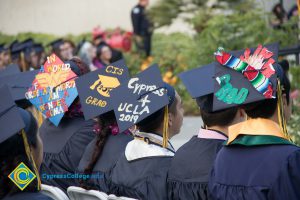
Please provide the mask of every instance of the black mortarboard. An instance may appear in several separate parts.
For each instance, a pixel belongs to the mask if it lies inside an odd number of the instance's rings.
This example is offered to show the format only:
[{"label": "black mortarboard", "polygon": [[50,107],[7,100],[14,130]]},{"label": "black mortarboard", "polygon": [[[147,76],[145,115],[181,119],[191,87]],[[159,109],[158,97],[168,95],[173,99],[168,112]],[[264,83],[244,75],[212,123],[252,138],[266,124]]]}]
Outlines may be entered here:
[{"label": "black mortarboard", "polygon": [[35,78],[35,76],[39,71],[40,70],[36,70],[32,71],[29,71],[18,73],[12,75],[4,76],[0,77],[0,86],[5,84],[6,85],[10,88],[12,96],[15,101],[24,100],[26,99],[25,94],[29,88],[30,88],[32,83]]},{"label": "black mortarboard", "polygon": [[0,92],[2,96],[0,99],[0,131],[1,129],[0,136],[0,143],[4,142],[6,140],[12,136],[16,134],[25,127],[25,124],[20,114],[19,108],[16,105],[13,100],[8,87],[6,86],[1,86],[0,88]]},{"label": "black mortarboard", "polygon": [[27,49],[31,48],[34,44],[34,43],[33,39],[29,38],[30,39],[24,40],[24,41],[20,43],[16,43],[13,45],[12,46],[11,51],[11,55],[13,59],[17,57],[21,52],[25,52]]},{"label": "black mortarboard", "polygon": [[58,38],[60,39],[57,39],[48,44],[48,46],[51,46],[53,50],[54,49],[60,48],[58,47],[64,43],[64,40],[62,38]]},{"label": "black mortarboard", "polygon": [[7,65],[3,70],[0,70],[0,77],[11,75],[18,73],[20,73],[21,72],[19,66],[16,64],[11,64]]},{"label": "black mortarboard", "polygon": [[35,44],[25,50],[26,57],[27,56],[29,56],[31,52],[40,53],[44,51],[44,46],[43,48],[42,44],[38,43],[39,44]]},{"label": "black mortarboard", "polygon": [[0,44],[0,53],[1,53],[8,50],[9,49],[5,46],[4,42],[3,44]]},{"label": "black mortarboard", "polygon": [[162,80],[161,75],[159,69],[157,65],[152,65],[152,66],[141,72],[135,77],[130,79],[118,88],[112,92],[112,98],[114,106],[114,110],[117,122],[119,127],[119,131],[122,132],[135,124],[150,116],[165,106],[169,104],[169,99],[167,93],[165,89],[165,84]]},{"label": "black mortarboard", "polygon": [[9,46],[10,51],[12,51],[12,50],[15,46],[19,44],[18,40],[14,40]]},{"label": "black mortarboard", "polygon": [[114,89],[114,88],[118,87],[123,83],[129,79],[129,72],[124,60],[120,60],[105,67],[91,72],[80,77],[76,81],[76,85],[82,106],[85,119],[89,119],[107,112],[113,110],[112,103],[111,93]]},{"label": "black mortarboard", "polygon": [[[210,105],[205,102],[205,111],[212,112],[222,110],[228,108],[234,107],[238,105],[246,104],[271,98],[275,98],[277,85],[275,69],[277,68],[278,48],[278,44],[271,44],[273,45],[260,46],[256,48],[249,49],[228,53],[219,48],[218,52],[215,53],[217,61],[199,68],[194,69],[184,72],[179,75],[192,98],[196,98],[203,97],[207,95],[212,95]],[[253,54],[265,57],[261,60],[265,62],[260,62],[252,56]]]}]

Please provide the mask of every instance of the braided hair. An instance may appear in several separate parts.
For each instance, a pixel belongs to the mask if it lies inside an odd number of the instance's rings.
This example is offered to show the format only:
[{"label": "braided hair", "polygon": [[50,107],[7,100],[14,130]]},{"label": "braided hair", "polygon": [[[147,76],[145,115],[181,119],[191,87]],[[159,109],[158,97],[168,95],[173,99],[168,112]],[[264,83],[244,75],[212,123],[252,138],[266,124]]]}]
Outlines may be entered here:
[{"label": "braided hair", "polygon": [[[84,174],[92,174],[94,168],[103,151],[104,147],[108,137],[112,132],[112,126],[116,124],[116,121],[115,116],[113,110],[109,112],[104,114],[99,117],[98,120],[99,130],[95,131],[97,132],[96,141],[93,153],[90,161],[84,170]],[[86,181],[80,180],[80,186],[86,189],[91,189],[91,188],[87,183],[87,179]]]}]

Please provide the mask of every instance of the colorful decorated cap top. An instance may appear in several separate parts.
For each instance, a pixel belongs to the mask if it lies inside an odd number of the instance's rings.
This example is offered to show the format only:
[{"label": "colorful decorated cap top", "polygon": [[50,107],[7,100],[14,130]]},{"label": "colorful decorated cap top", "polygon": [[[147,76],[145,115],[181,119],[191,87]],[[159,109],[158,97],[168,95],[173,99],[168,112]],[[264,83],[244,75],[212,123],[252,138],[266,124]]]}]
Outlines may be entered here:
[{"label": "colorful decorated cap top", "polygon": [[128,80],[118,88],[112,92],[112,98],[114,106],[114,110],[116,118],[119,128],[120,132],[122,132],[136,124],[155,113],[159,110],[164,107],[170,103],[170,101],[174,101],[175,94],[174,90],[169,89],[169,94],[173,94],[170,99],[167,92],[168,88],[162,80],[161,76],[160,71],[157,65],[153,65],[141,72],[134,77]]},{"label": "colorful decorated cap top", "polygon": [[216,62],[211,63],[202,67],[183,72],[180,77],[190,94],[193,98],[197,98],[210,95],[211,103],[207,111],[213,112],[236,106],[273,98],[276,98],[277,78],[276,70],[281,67],[277,65],[279,44],[271,44],[263,46],[259,44],[257,48],[253,48],[240,51],[227,52],[223,48],[219,48],[215,54]]},{"label": "colorful decorated cap top", "polygon": [[121,60],[108,65],[105,67],[91,72],[84,75],[77,79],[76,78],[76,83],[85,119],[90,119],[92,118],[113,110],[111,92],[129,79],[129,73],[128,69],[124,60]]},{"label": "colorful decorated cap top", "polygon": [[50,55],[52,56],[47,57],[47,60],[41,68],[33,81],[31,86],[28,90],[25,95],[28,100],[47,118],[57,127],[64,114],[78,95],[75,83],[77,76],[72,70],[72,63],[65,63],[60,60],[55,54]]}]

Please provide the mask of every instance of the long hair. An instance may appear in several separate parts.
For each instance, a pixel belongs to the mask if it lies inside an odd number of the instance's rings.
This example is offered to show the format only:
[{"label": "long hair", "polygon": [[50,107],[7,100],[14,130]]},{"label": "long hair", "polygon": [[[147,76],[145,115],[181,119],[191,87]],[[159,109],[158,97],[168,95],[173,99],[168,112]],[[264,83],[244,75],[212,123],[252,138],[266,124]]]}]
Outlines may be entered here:
[{"label": "long hair", "polygon": [[[112,126],[116,124],[116,121],[115,116],[113,111],[108,112],[102,115],[98,118],[99,131],[97,132],[96,141],[90,162],[88,164],[84,170],[84,174],[92,174],[94,168],[103,151],[104,147],[108,137],[112,132]],[[90,188],[92,187],[88,186],[87,181],[80,180],[80,186],[86,189],[92,189]]]}]

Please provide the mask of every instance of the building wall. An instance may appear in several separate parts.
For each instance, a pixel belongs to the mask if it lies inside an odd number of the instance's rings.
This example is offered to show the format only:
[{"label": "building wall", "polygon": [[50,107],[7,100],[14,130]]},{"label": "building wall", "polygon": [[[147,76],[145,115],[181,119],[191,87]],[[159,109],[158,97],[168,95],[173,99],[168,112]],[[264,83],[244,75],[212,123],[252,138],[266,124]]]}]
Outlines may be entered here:
[{"label": "building wall", "polygon": [[[85,32],[90,32],[95,26],[100,25],[104,28],[111,28],[120,27],[128,30],[132,29],[131,25],[130,14],[131,9],[139,0],[0,0],[0,31],[9,34],[16,34],[20,32],[35,32],[48,33],[57,35],[78,34]],[[279,2],[279,0],[256,0],[257,4],[265,9],[265,10],[270,11],[275,3]],[[285,8],[288,11],[296,2],[295,0],[283,0]],[[154,3],[159,0],[150,0],[150,5]],[[179,32],[182,23],[179,23],[180,26],[176,26]]]},{"label": "building wall", "polygon": [[[20,32],[36,32],[49,33],[59,35],[63,35],[71,33],[74,34],[78,34],[91,31],[95,26],[100,25],[104,28],[111,28],[120,27],[131,30],[130,12],[132,7],[137,4],[138,0],[0,0],[0,31],[9,34],[16,34]],[[152,5],[156,0],[150,0]]]}]

